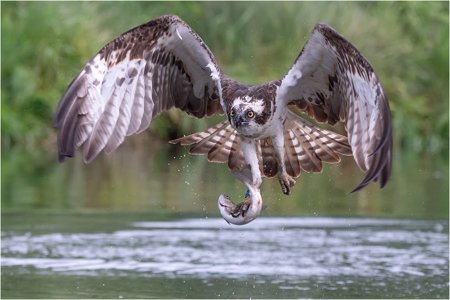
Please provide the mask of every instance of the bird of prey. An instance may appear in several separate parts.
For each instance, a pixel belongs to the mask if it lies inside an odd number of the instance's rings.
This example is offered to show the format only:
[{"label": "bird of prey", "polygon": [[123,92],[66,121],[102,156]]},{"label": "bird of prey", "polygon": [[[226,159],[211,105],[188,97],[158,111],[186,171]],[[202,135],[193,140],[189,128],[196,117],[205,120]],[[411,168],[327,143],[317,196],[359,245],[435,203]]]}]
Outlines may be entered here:
[{"label": "bird of prey", "polygon": [[[386,185],[391,171],[392,149],[391,116],[387,97],[378,77],[370,63],[349,41],[327,24],[320,23],[315,26],[309,39],[292,66],[283,78],[259,85],[245,85],[234,80],[224,74],[210,49],[188,24],[176,15],[165,15],[129,30],[106,45],[90,60],[69,86],[58,105],[52,126],[61,128],[58,135],[59,163],[74,156],[76,148],[84,145],[83,154],[85,163],[91,162],[103,149],[109,155],[130,135],[141,132],[148,128],[153,118],[173,107],[177,108],[196,118],[210,117],[214,114],[226,115],[226,119],[209,129],[171,141],[172,144],[192,145],[189,152],[193,154],[207,154],[209,161],[227,163],[234,176],[246,183],[254,198],[260,201],[259,188],[263,177],[278,177],[283,193],[288,195],[302,169],[307,172],[322,172],[322,162],[335,163],[340,161],[339,155],[352,155],[361,171],[366,173],[365,179],[351,192],[359,191],[372,181],[379,182],[381,189]],[[335,124],[341,121],[348,134],[346,137],[325,129],[304,119],[295,113],[295,109],[322,123]],[[250,204],[239,206],[254,212],[251,217],[235,213],[237,224],[247,223],[258,216],[263,204],[252,200]]]}]

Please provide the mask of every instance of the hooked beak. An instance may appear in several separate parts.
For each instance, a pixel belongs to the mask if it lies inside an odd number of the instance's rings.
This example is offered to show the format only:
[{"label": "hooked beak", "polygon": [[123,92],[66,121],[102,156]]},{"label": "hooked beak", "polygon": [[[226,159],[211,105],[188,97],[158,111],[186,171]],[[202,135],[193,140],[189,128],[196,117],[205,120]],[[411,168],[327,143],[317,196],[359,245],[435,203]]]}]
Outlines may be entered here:
[{"label": "hooked beak", "polygon": [[236,114],[233,118],[236,129],[237,128],[244,125],[248,125],[248,120],[243,117],[239,114]]}]

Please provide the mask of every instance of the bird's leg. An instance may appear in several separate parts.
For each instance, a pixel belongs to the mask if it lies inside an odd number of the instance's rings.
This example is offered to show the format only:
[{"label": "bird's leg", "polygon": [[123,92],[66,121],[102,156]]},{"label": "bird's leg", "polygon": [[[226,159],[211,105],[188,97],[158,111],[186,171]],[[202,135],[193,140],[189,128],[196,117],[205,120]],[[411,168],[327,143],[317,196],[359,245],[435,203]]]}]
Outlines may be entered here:
[{"label": "bird's leg", "polygon": [[246,224],[257,218],[262,210],[266,209],[268,207],[262,205],[262,198],[259,188],[262,182],[260,173],[255,141],[247,139],[241,137],[241,145],[247,165],[240,170],[231,170],[232,175],[247,186],[249,190],[244,200],[240,203],[236,205],[224,194],[220,195],[218,202],[219,211],[226,221],[233,224],[240,225]]},{"label": "bird's leg", "polygon": [[251,167],[250,168],[251,174],[251,184],[254,189],[258,189],[262,183],[261,174],[259,167],[259,163],[257,154],[256,145],[256,141],[246,138],[241,136],[241,146],[247,166]]},{"label": "bird's leg", "polygon": [[296,182],[286,171],[284,142],[284,134],[279,134],[271,138],[273,145],[275,149],[278,166],[278,178],[284,194],[289,195],[291,191],[290,187],[293,187]]}]

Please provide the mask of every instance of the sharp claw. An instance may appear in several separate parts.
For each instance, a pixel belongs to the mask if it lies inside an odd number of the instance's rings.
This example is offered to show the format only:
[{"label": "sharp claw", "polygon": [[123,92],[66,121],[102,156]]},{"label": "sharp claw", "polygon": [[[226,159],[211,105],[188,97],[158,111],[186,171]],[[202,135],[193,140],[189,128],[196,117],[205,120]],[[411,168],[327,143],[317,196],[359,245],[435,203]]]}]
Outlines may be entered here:
[{"label": "sharp claw", "polygon": [[293,187],[294,186],[296,182],[292,177],[285,173],[286,174],[280,175],[280,176],[279,180],[282,188],[283,193],[287,195],[290,195],[291,191],[291,187]]}]

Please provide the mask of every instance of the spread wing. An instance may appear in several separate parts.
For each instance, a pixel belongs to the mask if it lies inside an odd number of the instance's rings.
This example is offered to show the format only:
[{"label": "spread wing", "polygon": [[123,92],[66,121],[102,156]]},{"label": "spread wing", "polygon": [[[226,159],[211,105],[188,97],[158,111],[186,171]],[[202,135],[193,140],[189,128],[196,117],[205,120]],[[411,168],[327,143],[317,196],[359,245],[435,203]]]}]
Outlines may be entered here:
[{"label": "spread wing", "polygon": [[303,112],[314,118],[319,122],[333,125],[338,122],[343,122],[348,134],[348,138],[356,163],[362,171],[367,173],[364,179],[352,192],[362,189],[371,181],[379,181],[381,189],[387,182],[391,171],[392,149],[391,116],[387,97],[377,75],[370,64],[355,47],[336,31],[328,25],[321,23],[315,27],[307,43],[296,60],[293,66],[283,78],[277,94],[277,102],[285,104],[294,104]]},{"label": "spread wing", "polygon": [[224,114],[220,104],[221,90],[219,77],[221,72],[213,55],[205,43],[188,25],[177,16],[166,15],[139,26],[123,34],[108,44],[88,63],[70,85],[59,103],[52,125],[61,128],[58,136],[59,162],[63,162],[74,155],[75,149],[84,143],[84,160],[87,164],[94,159],[103,148],[107,154],[113,152],[124,140],[126,136],[143,131],[150,125],[152,119],[161,113],[173,107],[178,108],[193,116],[200,118],[216,113]]}]

